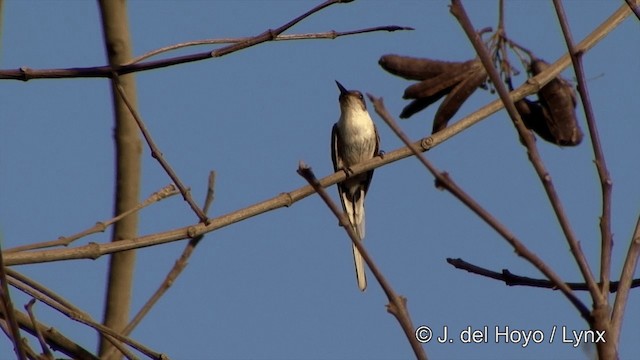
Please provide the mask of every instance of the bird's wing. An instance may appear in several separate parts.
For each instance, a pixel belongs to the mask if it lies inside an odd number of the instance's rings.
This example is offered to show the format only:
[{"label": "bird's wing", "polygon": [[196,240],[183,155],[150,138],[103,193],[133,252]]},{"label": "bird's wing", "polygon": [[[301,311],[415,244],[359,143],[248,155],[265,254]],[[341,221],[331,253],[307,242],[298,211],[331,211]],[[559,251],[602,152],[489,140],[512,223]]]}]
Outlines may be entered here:
[{"label": "bird's wing", "polygon": [[[365,196],[367,192],[373,176],[374,171],[372,170],[366,173],[366,177],[363,181],[362,183],[364,190],[364,194]],[[374,123],[374,128],[376,139],[375,147],[372,156],[373,157],[377,156],[379,153],[380,137],[376,127]]]},{"label": "bird's wing", "polygon": [[[331,155],[334,168],[334,171],[338,171],[344,169],[344,163],[340,154],[342,146],[342,140],[339,133],[338,125],[339,124],[335,123],[332,129]],[[344,210],[348,215],[349,221],[353,222],[353,207],[352,203],[349,198],[347,192],[342,183],[338,183],[337,186],[339,194],[340,199]]]},{"label": "bird's wing", "polygon": [[334,168],[336,172],[343,168],[343,163],[341,157],[338,152],[339,144],[341,140],[339,137],[338,123],[335,123],[332,128],[331,151],[331,155]]}]

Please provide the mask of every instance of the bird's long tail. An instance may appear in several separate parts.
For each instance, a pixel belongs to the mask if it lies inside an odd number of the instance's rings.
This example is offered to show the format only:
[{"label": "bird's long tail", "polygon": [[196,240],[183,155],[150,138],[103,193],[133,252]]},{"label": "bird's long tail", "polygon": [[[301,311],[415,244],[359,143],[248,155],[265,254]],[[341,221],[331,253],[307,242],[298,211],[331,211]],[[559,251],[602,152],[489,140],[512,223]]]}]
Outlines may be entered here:
[{"label": "bird's long tail", "polygon": [[[345,199],[350,206],[346,206],[346,211],[350,222],[357,236],[359,241],[363,241],[365,234],[365,223],[364,200],[364,191],[356,194],[353,199]],[[362,291],[366,290],[367,284],[364,261],[364,259],[354,243],[352,245],[356,275],[359,289]]]}]

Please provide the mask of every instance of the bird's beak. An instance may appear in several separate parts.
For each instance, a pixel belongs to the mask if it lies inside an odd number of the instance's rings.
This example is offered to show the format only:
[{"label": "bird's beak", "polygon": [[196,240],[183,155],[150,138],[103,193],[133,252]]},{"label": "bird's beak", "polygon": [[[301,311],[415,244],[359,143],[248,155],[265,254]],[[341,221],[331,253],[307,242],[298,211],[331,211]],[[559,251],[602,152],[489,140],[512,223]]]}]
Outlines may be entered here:
[{"label": "bird's beak", "polygon": [[337,80],[335,81],[337,85],[340,90],[341,95],[345,95],[349,92],[348,91],[341,83],[340,84]]}]

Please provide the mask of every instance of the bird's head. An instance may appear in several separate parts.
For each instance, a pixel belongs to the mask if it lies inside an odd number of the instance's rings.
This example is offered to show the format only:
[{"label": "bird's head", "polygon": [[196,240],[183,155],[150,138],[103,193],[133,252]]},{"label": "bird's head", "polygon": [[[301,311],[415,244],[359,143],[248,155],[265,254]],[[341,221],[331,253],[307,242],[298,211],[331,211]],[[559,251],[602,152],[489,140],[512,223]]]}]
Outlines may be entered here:
[{"label": "bird's head", "polygon": [[340,105],[342,110],[355,110],[366,111],[366,104],[363,96],[361,92],[356,90],[347,90],[340,82],[336,81],[336,83],[340,91],[339,99]]}]

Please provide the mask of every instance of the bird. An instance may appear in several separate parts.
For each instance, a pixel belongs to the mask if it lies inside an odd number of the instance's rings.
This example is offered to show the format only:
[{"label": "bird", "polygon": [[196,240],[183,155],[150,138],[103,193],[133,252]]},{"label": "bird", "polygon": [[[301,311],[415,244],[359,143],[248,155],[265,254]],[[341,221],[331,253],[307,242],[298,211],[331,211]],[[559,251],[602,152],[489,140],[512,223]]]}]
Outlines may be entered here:
[{"label": "bird", "polygon": [[[344,212],[346,213],[351,226],[360,241],[365,238],[365,216],[364,205],[365,197],[373,176],[373,170],[354,176],[350,176],[350,167],[372,158],[378,154],[380,140],[376,127],[367,110],[365,101],[361,92],[356,90],[347,90],[340,82],[335,81],[340,91],[339,100],[341,114],[338,121],[333,126],[332,131],[331,152],[334,171],[344,170],[347,174],[347,179],[337,184],[337,188]],[[360,290],[365,291],[367,284],[363,259],[355,244],[352,244],[357,283]]]}]

